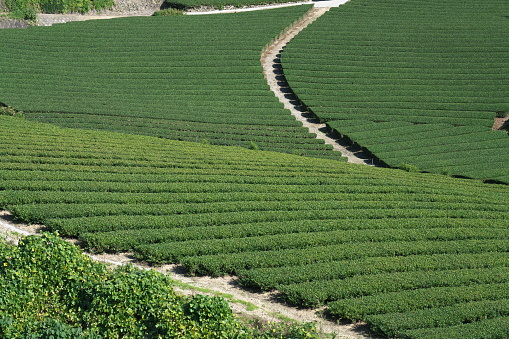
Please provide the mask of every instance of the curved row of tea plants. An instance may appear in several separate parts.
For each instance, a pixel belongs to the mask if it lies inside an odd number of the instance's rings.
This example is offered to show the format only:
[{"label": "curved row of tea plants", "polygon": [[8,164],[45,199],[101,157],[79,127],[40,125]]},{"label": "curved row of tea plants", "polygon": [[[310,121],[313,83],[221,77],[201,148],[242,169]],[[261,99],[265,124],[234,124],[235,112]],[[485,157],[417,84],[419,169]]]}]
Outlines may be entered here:
[{"label": "curved row of tea plants", "polygon": [[369,150],[390,166],[409,164],[426,171],[509,183],[508,153],[509,139],[505,131],[491,131],[495,117],[509,115],[508,86],[509,66],[506,56],[509,51],[507,5],[503,0],[473,0],[466,4],[456,0],[434,1],[403,0],[399,1],[354,0],[332,9],[291,41],[282,54],[282,62],[288,82],[299,98],[333,129]]},{"label": "curved row of tea plants", "polygon": [[279,324],[262,330],[249,327],[233,315],[229,305],[223,298],[198,295],[186,298],[173,292],[173,280],[154,270],[143,270],[128,266],[121,266],[111,270],[101,263],[94,262],[76,247],[52,234],[45,233],[40,236],[30,236],[20,240],[17,246],[5,244],[0,237],[0,334],[3,339],[20,338],[86,338],[90,339],[113,338],[246,338],[319,338],[312,324],[294,325]]},{"label": "curved row of tea plants", "polygon": [[241,146],[310,156],[344,160],[340,154],[308,132],[283,106],[270,90],[263,76],[260,60],[260,52],[267,43],[308,10],[309,5],[255,12],[228,14],[220,16],[136,17],[71,23],[46,27],[33,27],[27,30],[1,30],[0,37],[2,43],[0,73],[0,102],[25,112],[27,118],[73,128],[99,129],[179,140],[206,142],[213,144]]},{"label": "curved row of tea plants", "polygon": [[[278,289],[282,298],[300,306],[328,305],[330,313],[339,318],[367,320],[382,333],[419,338],[423,332],[446,331],[449,338],[462,337],[453,333],[464,333],[463,322],[471,322],[468,331],[482,333],[481,327],[504,323],[509,279],[509,218],[508,187],[435,175],[368,167],[270,152],[166,140],[158,138],[96,131],[67,129],[28,121],[17,117],[0,116],[3,129],[0,135],[0,208],[8,209],[21,221],[42,223],[50,229],[78,238],[85,248],[98,252],[133,251],[138,258],[154,263],[181,263],[193,274],[236,274],[242,285],[265,290]],[[463,316],[450,317],[447,323],[433,321],[434,317],[454,311],[456,306]],[[407,325],[395,326],[396,313],[403,313]],[[428,321],[412,322],[419,312],[426,312]]]}]

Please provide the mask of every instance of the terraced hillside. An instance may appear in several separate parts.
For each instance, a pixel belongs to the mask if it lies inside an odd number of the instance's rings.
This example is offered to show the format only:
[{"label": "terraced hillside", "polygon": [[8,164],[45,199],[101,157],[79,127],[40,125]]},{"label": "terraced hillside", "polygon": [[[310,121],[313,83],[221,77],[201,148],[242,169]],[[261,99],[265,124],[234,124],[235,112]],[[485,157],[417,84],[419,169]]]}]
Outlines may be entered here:
[{"label": "terraced hillside", "polygon": [[341,154],[329,151],[333,148],[314,137],[285,109],[270,90],[263,76],[260,58],[262,48],[283,30],[307,11],[309,5],[255,12],[231,14],[219,16],[137,17],[72,23],[47,27],[33,27],[27,30],[1,30],[0,37],[2,43],[0,73],[0,102],[24,111],[30,119],[76,128],[100,129],[189,141],[205,141],[215,144],[240,146],[342,160]]},{"label": "terraced hillside", "polygon": [[263,289],[280,289],[282,298],[294,304],[312,307],[327,304],[331,314],[339,318],[366,320],[386,335],[406,335],[411,338],[420,338],[426,333],[445,338],[474,338],[460,334],[507,333],[509,286],[509,204],[506,199],[509,188],[504,185],[489,185],[476,181],[362,166],[234,147],[225,147],[98,131],[68,129],[0,115],[0,207],[12,211],[16,217],[26,222],[43,223],[51,229],[79,239],[83,246],[93,251],[134,251],[139,258],[154,263],[181,262],[191,273],[217,275],[229,273],[239,275],[241,285]]},{"label": "terraced hillside", "polygon": [[413,165],[425,171],[500,181],[509,183],[509,139],[504,131],[492,131],[495,115],[509,115],[509,64],[507,56],[509,52],[509,8],[505,0],[440,1],[394,0],[353,0],[338,8],[333,8],[289,43],[282,55],[282,62],[288,82],[300,99],[331,127],[369,150],[388,164],[397,167],[404,163]]}]

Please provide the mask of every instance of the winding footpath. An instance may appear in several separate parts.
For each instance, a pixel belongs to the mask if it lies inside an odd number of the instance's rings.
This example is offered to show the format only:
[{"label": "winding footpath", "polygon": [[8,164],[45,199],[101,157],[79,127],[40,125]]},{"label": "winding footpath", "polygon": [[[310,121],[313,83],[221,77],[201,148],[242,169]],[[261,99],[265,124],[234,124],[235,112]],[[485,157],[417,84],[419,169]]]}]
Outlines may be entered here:
[{"label": "winding footpath", "polygon": [[312,116],[306,107],[300,106],[300,101],[288,84],[281,63],[280,57],[286,45],[301,31],[325,13],[332,7],[336,7],[347,2],[349,0],[317,1],[314,7],[306,15],[289,28],[286,32],[274,40],[271,44],[266,47],[262,53],[261,60],[265,77],[271,89],[279,100],[292,114],[299,121],[308,129],[310,133],[314,133],[318,139],[323,139],[325,143],[333,146],[333,150],[341,152],[343,156],[347,158],[349,163],[374,165],[374,160],[367,155],[358,147],[346,144],[339,140],[333,138],[327,134],[327,129],[326,124],[313,122]]}]

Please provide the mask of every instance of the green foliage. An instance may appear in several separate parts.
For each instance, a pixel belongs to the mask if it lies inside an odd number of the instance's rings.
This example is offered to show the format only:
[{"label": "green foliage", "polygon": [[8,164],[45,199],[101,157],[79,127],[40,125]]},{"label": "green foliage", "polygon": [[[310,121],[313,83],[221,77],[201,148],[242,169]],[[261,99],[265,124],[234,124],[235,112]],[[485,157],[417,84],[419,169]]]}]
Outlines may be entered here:
[{"label": "green foliage", "polygon": [[[45,234],[40,237],[28,237],[19,241],[18,247],[3,245],[0,252],[0,301],[0,316],[4,322],[0,330],[5,338],[25,338],[27,333],[74,332],[78,333],[79,321],[82,304],[80,297],[81,293],[100,281],[107,271],[104,266],[94,263],[88,258],[82,255],[78,248],[51,234]],[[69,327],[66,323],[75,324]]]},{"label": "green foliage", "polygon": [[420,172],[420,169],[416,166],[411,164],[405,163],[403,163],[398,167],[407,172]]},{"label": "green foliage", "polygon": [[[451,327],[469,323],[473,323],[489,319],[493,319],[509,316],[509,299],[501,299],[496,301],[492,300],[475,301],[466,303],[458,303],[458,305],[435,308],[418,310],[405,313],[394,313],[370,316],[367,318],[371,325],[371,328],[390,337],[398,337],[403,336],[408,331],[422,329],[429,328],[424,331],[437,336],[437,328]],[[466,334],[465,337],[470,337]]]},{"label": "green foliage", "polygon": [[[501,116],[508,110],[504,106],[509,88],[502,79],[509,76],[507,61],[500,52],[509,48],[508,40],[503,38],[507,31],[507,21],[500,16],[508,4],[503,0],[473,0],[459,8],[457,0],[427,1],[356,0],[332,9],[313,24],[298,34],[286,47],[281,59],[289,85],[300,99],[331,128],[368,150],[392,168],[406,161],[426,172],[442,173],[448,169],[451,175],[509,183],[508,153],[509,141],[506,134],[491,131],[494,112]],[[504,76],[500,77],[495,69],[503,69]],[[336,32],[325,40],[321,37]]]},{"label": "green foliage", "polygon": [[406,331],[403,335],[404,338],[428,339],[437,338],[455,338],[459,339],[464,338],[473,338],[477,339],[492,338],[501,339],[509,337],[509,317],[505,316],[501,316],[493,319],[480,319],[480,321],[469,323],[460,324],[455,326],[435,328],[426,328]]},{"label": "green foliage", "polygon": [[317,331],[314,323],[294,323],[276,322],[262,323],[258,321],[250,323],[254,330],[252,333],[253,338],[262,339],[276,338],[301,339],[315,339],[324,338]]},{"label": "green foliage", "polygon": [[37,19],[37,12],[34,8],[28,7],[17,7],[13,9],[9,13],[12,18],[23,20],[26,20],[31,22],[35,22]]},{"label": "green foliage", "polygon": [[103,264],[92,262],[90,258],[82,254],[78,248],[50,233],[45,233],[40,236],[31,236],[21,239],[17,247],[0,243],[0,334],[2,338],[50,339],[157,338],[318,338],[313,324],[291,325],[279,325],[287,331],[285,335],[276,335],[276,330],[268,334],[250,328],[235,318],[227,302],[223,298],[198,295],[189,298],[176,295],[172,288],[171,280],[164,275],[153,270],[143,270],[124,265],[109,271]]},{"label": "green foliage", "polygon": [[[334,317],[365,320],[372,316],[389,331],[393,322],[383,320],[384,314],[416,312],[420,310],[446,307],[462,309],[462,303],[508,299],[509,206],[506,199],[508,187],[429,174],[348,165],[330,161],[317,162],[306,158],[269,152],[255,152],[242,148],[180,142],[148,137],[83,130],[77,133],[73,130],[0,115],[4,131],[0,136],[0,205],[21,220],[40,223],[78,238],[84,246],[96,251],[131,250],[141,259],[156,263],[180,263],[192,274],[238,274],[245,286],[280,290],[282,298],[300,305],[325,305]],[[173,295],[155,273],[131,272],[128,278],[119,273],[99,274],[101,283],[72,283],[82,277],[53,265],[67,277],[54,282],[52,277],[32,278],[32,282],[57,286],[64,296],[81,291],[70,308],[64,301],[48,303],[42,298],[15,293],[19,300],[31,301],[35,306],[21,309],[19,303],[7,308],[21,313],[28,309],[30,315],[43,313],[73,328],[81,328],[84,334],[121,332],[134,337],[149,330],[167,332],[175,328],[174,323],[151,309],[163,309],[175,319],[186,319],[188,332],[200,337],[238,326],[226,320],[224,327],[198,320],[205,314],[214,317],[227,317],[228,312],[217,299],[191,301]],[[26,328],[39,332],[41,320],[37,318],[17,326],[19,316],[5,315],[15,320],[7,329]],[[124,303],[127,307],[121,310],[119,301],[130,295],[140,296]],[[491,316],[480,305],[473,317]],[[496,302],[490,309],[504,311],[503,302]],[[87,319],[85,325],[66,319]],[[30,264],[30,256],[22,256],[23,263]],[[155,294],[164,296],[158,301],[149,298]],[[149,286],[161,286],[153,292]],[[68,314],[64,320],[58,314]]]},{"label": "green foliage", "polygon": [[34,329],[30,329],[29,331],[25,330],[20,333],[21,337],[27,339],[68,339],[72,338],[83,339],[99,339],[104,338],[99,335],[92,332],[84,333],[81,328],[77,327],[73,327],[59,320],[49,318],[38,323],[38,327]]},{"label": "green foliage", "polygon": [[255,143],[256,142],[250,141],[249,145],[249,149],[255,150],[259,150],[259,146]]},{"label": "green foliage", "polygon": [[153,13],[153,16],[168,16],[183,15],[184,13],[183,11],[175,8],[166,8],[168,9],[159,10]]},{"label": "green foliage", "polygon": [[197,295],[184,305],[184,314],[189,318],[191,322],[195,323],[200,330],[195,336],[199,338],[228,338],[231,333],[236,333],[234,338],[249,338],[247,329],[241,327],[239,322],[232,317],[232,312],[227,302],[223,298],[217,297],[212,297],[201,295]]},{"label": "green foliage", "polygon": [[0,102],[0,115],[12,116],[23,117],[24,115],[25,114],[21,111],[17,110],[12,107],[3,105]]},{"label": "green foliage", "polygon": [[108,9],[112,8],[115,4],[114,0],[91,0],[92,4],[92,8],[99,11],[99,10]]},{"label": "green foliage", "polygon": [[[292,153],[296,151],[304,156],[325,158],[346,161],[338,152],[332,152],[330,146],[315,138],[295,120],[269,90],[260,65],[260,53],[265,44],[308,10],[309,6],[292,7],[222,16],[179,16],[169,19],[160,15],[175,13],[175,9],[162,10],[157,17],[136,17],[113,20],[78,22],[27,31],[28,35],[12,30],[1,30],[3,64],[7,68],[0,71],[0,100],[25,111],[27,118],[73,128],[98,129],[178,140],[198,142],[207,139],[211,144],[249,148],[254,143],[264,150]],[[49,4],[56,6],[61,2],[47,0]],[[34,48],[34,40],[45,47]],[[60,49],[61,53],[47,53],[56,48]],[[91,51],[103,50],[102,56]],[[30,72],[37,67],[42,73]],[[93,36],[86,33],[91,30],[97,33]]]},{"label": "green foliage", "polygon": [[36,20],[37,12],[50,13],[67,13],[74,12],[85,13],[93,9],[99,10],[104,9],[111,8],[114,4],[113,0],[6,0],[5,5],[14,16],[23,16],[22,19],[32,20]]}]

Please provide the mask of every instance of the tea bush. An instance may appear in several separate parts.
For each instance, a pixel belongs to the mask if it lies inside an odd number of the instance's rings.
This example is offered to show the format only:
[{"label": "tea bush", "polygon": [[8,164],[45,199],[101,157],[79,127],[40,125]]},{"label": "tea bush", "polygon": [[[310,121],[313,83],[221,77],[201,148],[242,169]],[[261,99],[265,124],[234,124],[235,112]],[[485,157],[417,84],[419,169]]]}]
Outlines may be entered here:
[{"label": "tea bush", "polygon": [[356,0],[330,10],[321,18],[300,33],[286,46],[281,58],[285,76],[294,93],[332,130],[364,148],[391,167],[398,167],[403,161],[412,164],[422,171],[508,183],[507,152],[509,141],[506,133],[492,131],[494,114],[503,118],[509,110],[506,99],[509,88],[505,81],[509,70],[507,60],[504,56],[509,46],[506,36],[509,21],[499,14],[507,9],[507,0],[474,0],[460,6],[457,0],[426,1]]}]

